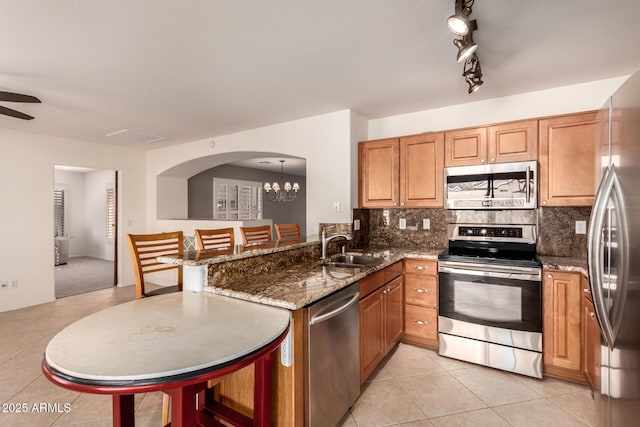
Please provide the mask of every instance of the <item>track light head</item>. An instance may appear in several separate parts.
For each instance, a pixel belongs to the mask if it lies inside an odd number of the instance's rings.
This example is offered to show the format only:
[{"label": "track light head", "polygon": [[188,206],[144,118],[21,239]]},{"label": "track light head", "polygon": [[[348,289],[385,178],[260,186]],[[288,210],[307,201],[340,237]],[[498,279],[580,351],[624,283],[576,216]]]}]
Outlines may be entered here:
[{"label": "track light head", "polygon": [[457,35],[462,36],[468,34],[471,29],[471,25],[468,18],[472,12],[471,7],[473,1],[456,0],[455,5],[455,14],[450,16],[447,21],[448,26],[450,31]]},{"label": "track light head", "polygon": [[469,86],[468,93],[470,94],[474,92],[483,84],[481,68],[480,64],[479,59],[475,53],[469,57],[465,63],[464,70],[462,75]]},{"label": "track light head", "polygon": [[478,46],[473,40],[470,33],[468,36],[464,36],[463,39],[454,39],[453,43],[458,49],[457,58],[457,62],[464,62],[477,50]]}]

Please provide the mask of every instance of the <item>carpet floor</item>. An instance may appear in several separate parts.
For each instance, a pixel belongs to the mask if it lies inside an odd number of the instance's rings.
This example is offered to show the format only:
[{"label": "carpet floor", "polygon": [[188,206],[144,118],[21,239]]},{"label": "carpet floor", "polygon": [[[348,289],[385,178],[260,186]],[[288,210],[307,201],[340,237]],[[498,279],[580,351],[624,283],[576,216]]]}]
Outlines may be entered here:
[{"label": "carpet floor", "polygon": [[60,265],[55,267],[55,297],[59,298],[112,287],[114,280],[114,262],[88,257],[74,257],[69,259],[67,264]]}]

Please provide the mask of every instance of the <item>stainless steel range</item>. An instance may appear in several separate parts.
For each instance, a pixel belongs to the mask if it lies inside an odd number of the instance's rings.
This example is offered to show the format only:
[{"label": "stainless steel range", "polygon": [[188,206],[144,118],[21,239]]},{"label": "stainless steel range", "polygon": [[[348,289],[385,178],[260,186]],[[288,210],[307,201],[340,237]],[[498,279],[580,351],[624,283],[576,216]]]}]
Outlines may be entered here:
[{"label": "stainless steel range", "polygon": [[542,300],[541,265],[536,256],[536,225],[450,224],[448,249],[439,255],[439,354],[450,357],[542,379]]}]

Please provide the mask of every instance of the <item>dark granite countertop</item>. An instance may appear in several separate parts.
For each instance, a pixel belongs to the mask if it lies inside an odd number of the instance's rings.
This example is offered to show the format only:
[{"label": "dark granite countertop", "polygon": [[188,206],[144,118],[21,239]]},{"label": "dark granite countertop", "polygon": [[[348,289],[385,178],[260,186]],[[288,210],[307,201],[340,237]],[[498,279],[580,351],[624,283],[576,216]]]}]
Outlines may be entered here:
[{"label": "dark granite countertop", "polygon": [[205,287],[204,291],[254,302],[295,310],[310,304],[332,293],[373,273],[407,257],[437,260],[437,255],[444,249],[387,248],[369,247],[364,249],[365,254],[381,257],[382,261],[375,265],[354,269],[339,268],[323,266],[319,260],[312,260],[266,274],[261,274],[251,280],[243,279],[222,284]]}]

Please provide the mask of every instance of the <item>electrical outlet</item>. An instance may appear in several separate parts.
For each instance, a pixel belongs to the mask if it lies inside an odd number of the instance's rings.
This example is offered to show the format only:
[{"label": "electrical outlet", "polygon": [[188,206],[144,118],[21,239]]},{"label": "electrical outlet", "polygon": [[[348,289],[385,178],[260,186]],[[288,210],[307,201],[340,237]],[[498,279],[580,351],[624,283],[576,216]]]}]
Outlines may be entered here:
[{"label": "electrical outlet", "polygon": [[0,290],[8,290],[9,288],[9,281],[7,280],[0,280]]},{"label": "electrical outlet", "polygon": [[333,203],[334,210],[336,213],[340,213],[341,209],[340,202],[336,201],[334,202]]},{"label": "electrical outlet", "polygon": [[576,221],[575,224],[575,233],[578,234],[586,234],[586,221]]},{"label": "electrical outlet", "polygon": [[407,225],[406,224],[406,219],[404,218],[400,218],[399,221],[399,229],[403,230],[406,229]]},{"label": "electrical outlet", "polygon": [[423,229],[425,230],[429,230],[430,228],[430,219],[428,218],[424,218],[423,221]]},{"label": "electrical outlet", "polygon": [[356,231],[360,230],[360,219],[354,219],[353,227],[353,231]]}]

